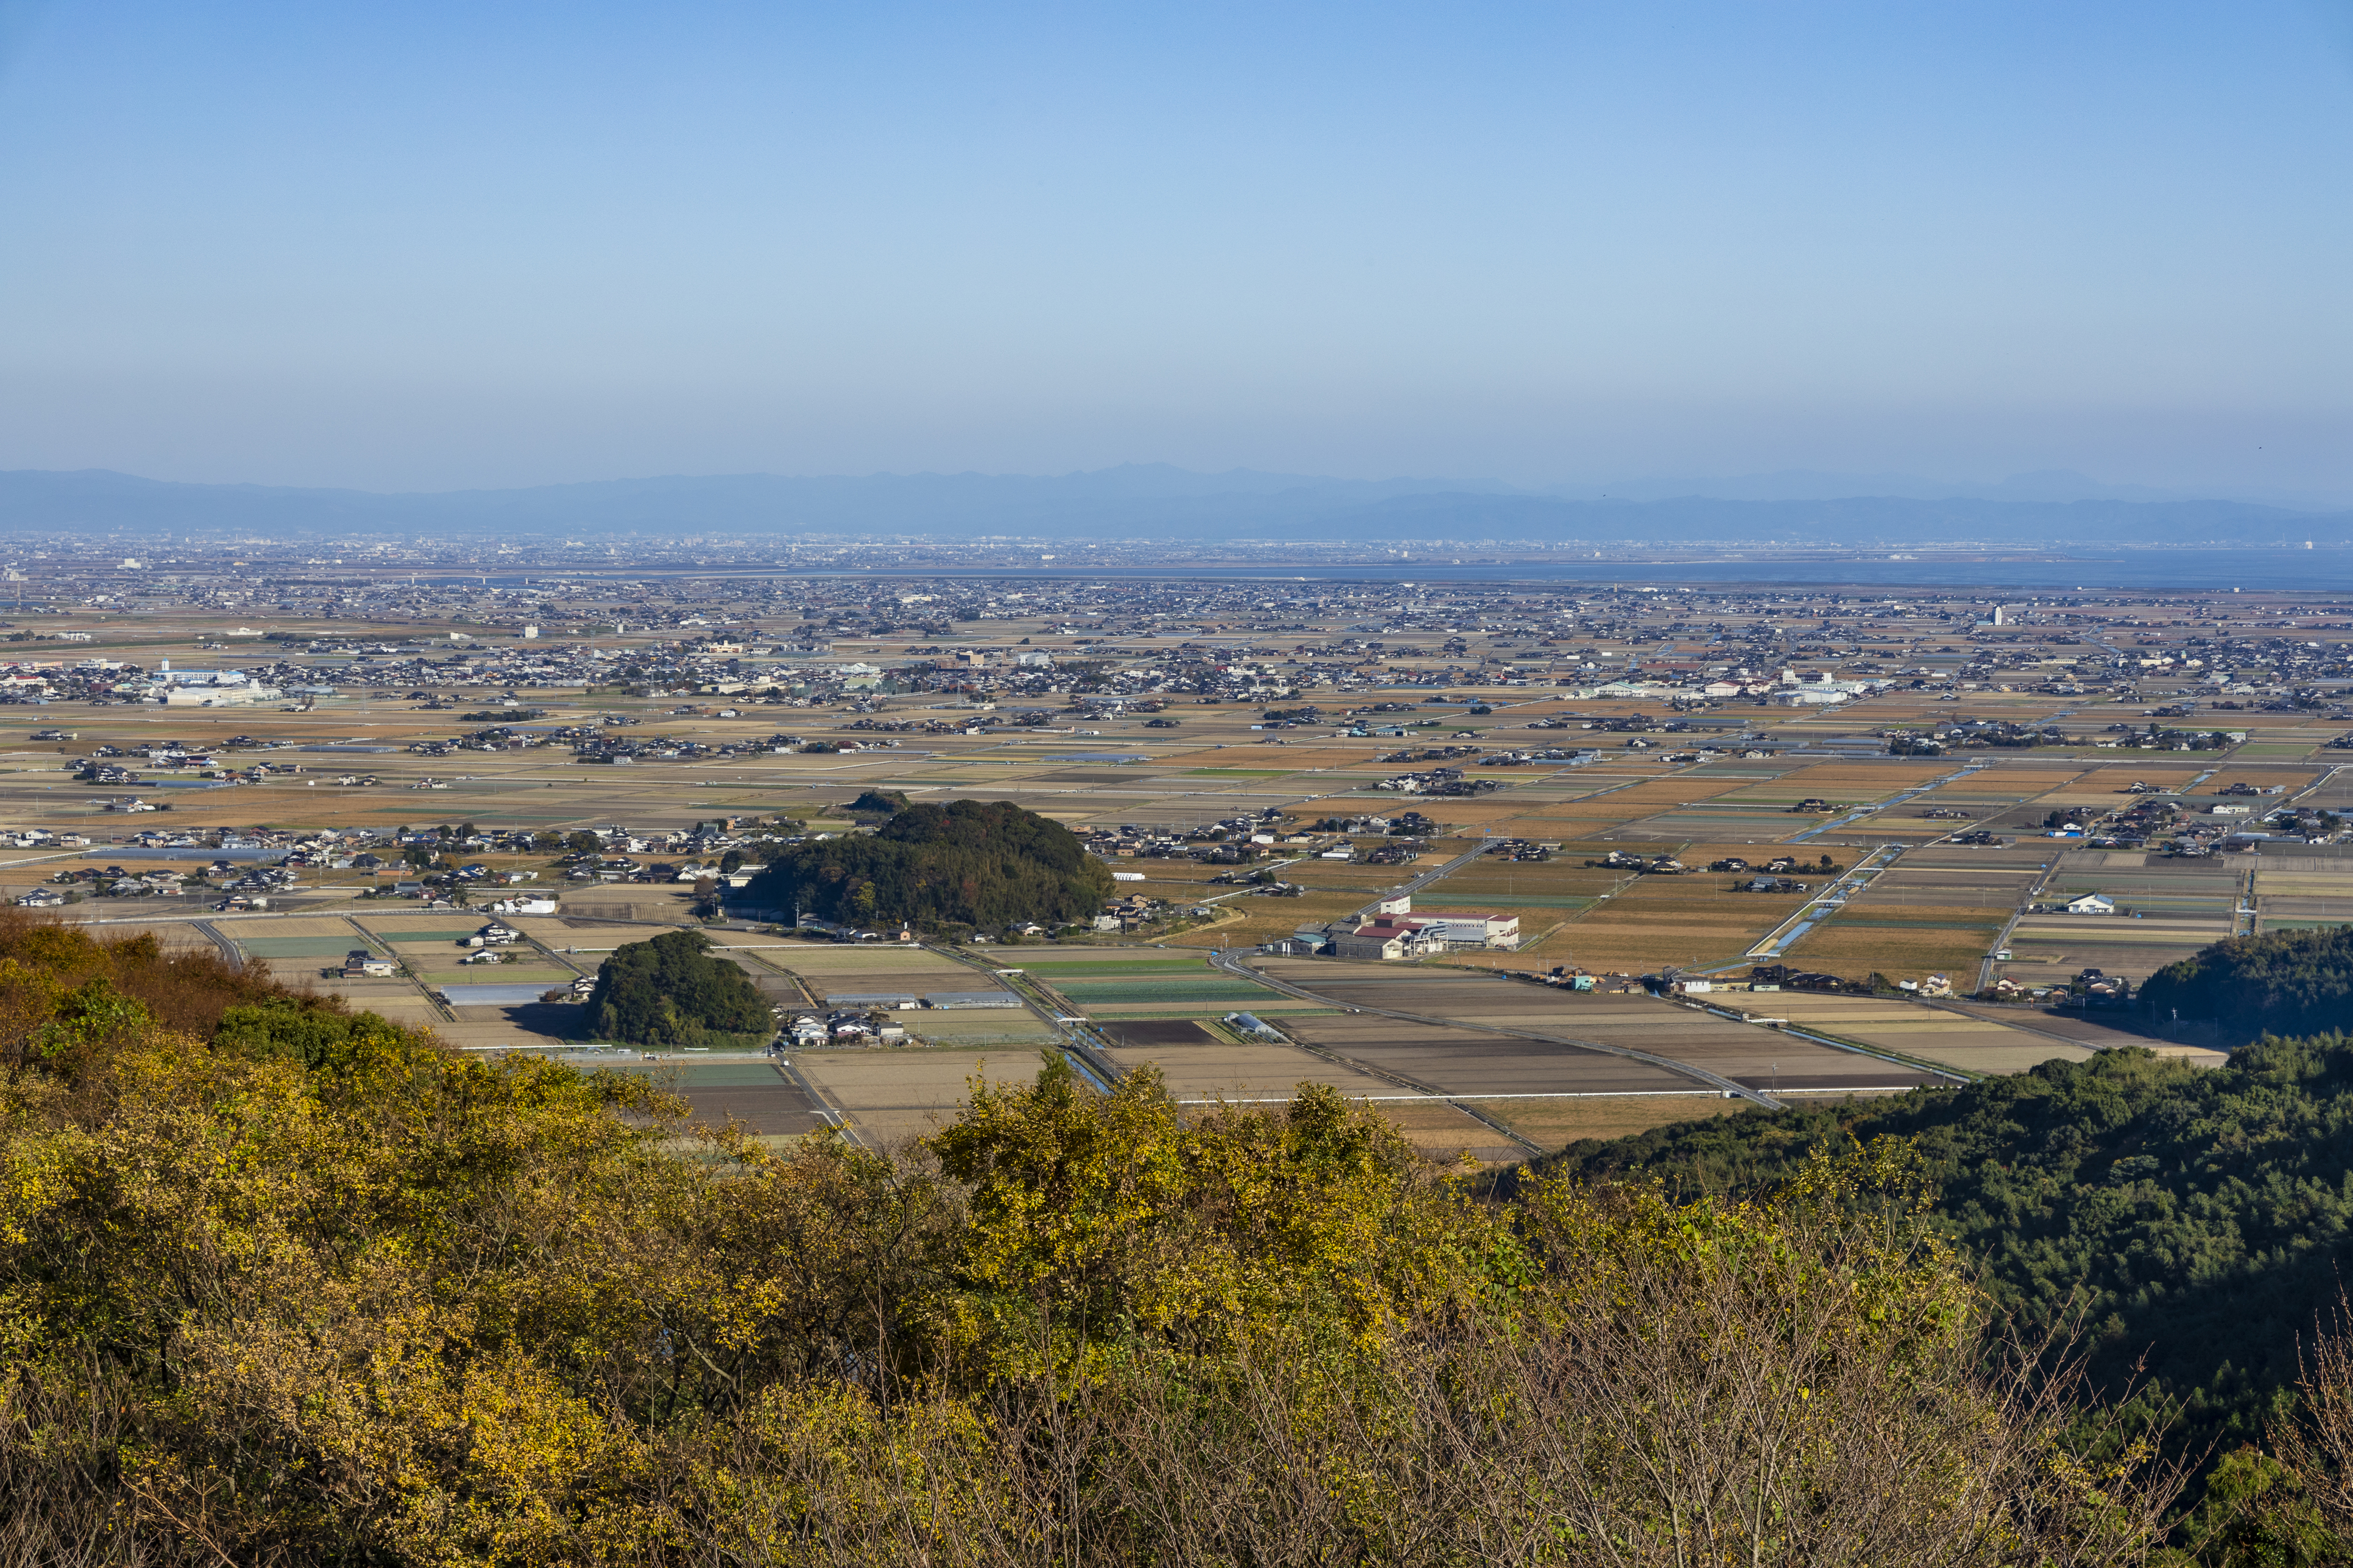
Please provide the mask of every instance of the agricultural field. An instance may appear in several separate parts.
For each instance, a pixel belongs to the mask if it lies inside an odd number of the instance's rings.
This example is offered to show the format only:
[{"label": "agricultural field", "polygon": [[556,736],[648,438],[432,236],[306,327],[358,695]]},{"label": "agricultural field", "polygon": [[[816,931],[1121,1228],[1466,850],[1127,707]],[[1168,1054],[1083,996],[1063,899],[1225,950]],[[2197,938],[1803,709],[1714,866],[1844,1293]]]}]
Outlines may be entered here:
[{"label": "agricultural field", "polygon": [[[197,869],[206,852],[151,859],[121,842],[133,831],[459,825],[574,831],[607,823],[661,832],[719,817],[788,816],[816,832],[854,831],[847,805],[870,786],[923,800],[1007,799],[1076,826],[1186,827],[1272,809],[1280,829],[1334,816],[1423,810],[1445,826],[1415,866],[1352,865],[1285,845],[1260,865],[1307,890],[1298,899],[1240,893],[1190,859],[1118,858],[1119,891],[1219,912],[1154,948],[1119,938],[971,950],[981,968],[930,952],[805,944],[739,929],[712,934],[774,1001],[804,1006],[835,994],[990,989],[989,966],[1027,968],[1044,996],[1205,1093],[1307,1080],[1443,1079],[1446,1094],[1588,1096],[1477,1101],[1482,1113],[1541,1143],[1721,1110],[1651,1066],[1605,1092],[1497,1085],[1599,1082],[1641,1065],[1602,1052],[1340,1011],[1377,994],[1414,997],[1412,1011],[1627,1046],[1811,1094],[1885,1089],[1888,1065],[1641,997],[1571,997],[1474,973],[1562,963],[1641,973],[1672,964],[1728,967],[1817,893],[1737,894],[1710,858],[1901,854],[1780,955],[1803,967],[1972,984],[1998,946],[2014,952],[1993,971],[2044,986],[2092,966],[2136,977],[2220,934],[2353,921],[2353,879],[2337,846],[2284,846],[2188,860],[2084,850],[2036,837],[2051,811],[2120,805],[2133,780],[2187,792],[2187,809],[2294,800],[2353,815],[2353,777],[2323,748],[2347,723],[2242,691],[2193,691],[2201,676],[2120,668],[2114,698],[2031,685],[2098,677],[2101,621],[2128,620],[2137,649],[2217,637],[2219,625],[2295,618],[2271,601],[2153,613],[2146,605],[2034,609],[2046,626],[1979,629],[1971,596],[1919,615],[1878,595],[1577,592],[1542,637],[1502,630],[1551,596],[1504,587],[1510,611],[1290,608],[1278,636],[1254,605],[1126,623],[995,604],[988,618],[879,632],[828,623],[825,660],[893,671],[868,690],[827,688],[811,662],[771,700],[618,681],[517,691],[543,723],[743,748],[723,758],[654,744],[624,766],[583,763],[564,745],[425,755],[503,694],[441,688],[429,706],[358,677],[281,708],[27,707],[0,742],[0,826],[90,834],[89,847],[0,853],[0,892],[19,896],[69,868]],[[561,900],[561,916],[521,917],[517,963],[461,966],[457,942],[481,917],[364,896],[413,872],[307,869],[265,916],[211,910],[211,897],[85,900],[58,912],[186,951],[215,950],[471,1047],[560,1050],[577,1042],[572,1004],[475,1003],[466,986],[564,987],[619,944],[692,923],[683,887],[570,882],[554,857],[501,850],[485,860]],[[1347,998],[1307,1003],[1207,967],[1202,949],[1258,942],[1352,912],[1490,834],[1557,846],[1545,864],[1476,860],[1416,894],[1417,910],[1498,909],[1522,917],[1523,949],[1354,973]],[[1633,631],[1672,616],[1773,632],[1758,667],[1843,678],[1858,658],[1903,679],[1831,709],[1683,703],[1672,734],[1577,728],[1664,715],[1657,699],[1577,695],[1602,654],[1670,656],[1676,679],[1739,657],[1715,629],[1680,647]],[[901,1135],[960,1094],[964,1072],[896,1062],[1034,1060],[1053,1029],[1029,1006],[905,1014],[934,1050],[815,1053],[862,1125]],[[1836,1015],[1834,1033],[1915,1061],[1975,1072],[2108,1044],[2071,1026],[1809,997],[1777,1005]],[[1006,666],[943,689],[927,658],[952,643],[1116,667],[1251,668],[1252,691],[1298,680],[1296,696],[1245,696],[1216,678],[1159,704],[1160,719],[1075,692],[979,699]],[[235,616],[156,602],[130,616],[54,606],[91,654],[193,668],[320,656],[224,640]],[[170,775],[142,762],[135,788],[73,783],[83,760],[167,737],[215,751],[232,735],[272,744],[252,753],[303,769],[249,784]],[[2058,723],[2084,744],[1872,758],[1874,731],[1964,718]],[[1393,755],[1442,745],[1592,750],[1588,765],[1458,766],[1487,793],[1434,797],[1372,787],[1419,764]],[[401,612],[373,622],[343,607],[320,637],[433,654],[436,668],[482,657],[488,622]],[[2185,727],[2246,731],[2230,753],[2135,752],[2092,742],[2167,700],[2198,698]],[[760,1097],[786,1137],[817,1114],[776,1098],[818,1093],[755,1064],[697,1068],[696,1095]],[[623,635],[613,614],[574,616],[565,635],[611,661],[661,662],[697,638],[680,624]],[[1397,1110],[1424,1148],[1492,1157],[1508,1141],[1444,1099]],[[1630,877],[1583,864],[1614,848],[1679,857],[1688,875]],[[800,610],[771,605],[733,623],[747,644],[804,637]],[[404,976],[352,982],[321,973],[361,944],[401,960]],[[1216,1020],[1244,1008],[1295,1032],[1291,1046],[1229,1038]],[[2116,898],[2123,918],[2019,914],[2084,890]],[[1405,735],[1348,737],[1339,714],[1377,700]],[[1273,706],[1314,700],[1323,719],[1291,730],[1259,729]],[[2015,844],[1981,849],[1942,842],[1961,828],[1990,828]],[[132,793],[170,810],[124,816],[100,805]],[[696,579],[696,616],[739,587]],[[1117,1036],[1160,1024],[1197,1028],[1198,1038]],[[1345,690],[1316,690],[1347,642]],[[1663,760],[1707,743],[1725,750],[1696,764]],[[2224,797],[2237,782],[2284,795]],[[1810,796],[1841,811],[1791,813]]]},{"label": "agricultural field", "polygon": [[2264,931],[2312,929],[2353,924],[2353,858],[2324,852],[2331,847],[2308,847],[2309,853],[2297,853],[2294,850],[2263,854],[2252,879],[2259,929]]},{"label": "agricultural field", "polygon": [[1260,1014],[1297,1012],[1303,1005],[1278,992],[1209,966],[1201,954],[1174,947],[1108,949],[1023,956],[1025,977],[1053,1003],[1108,1028],[1121,1024],[1152,1020],[1208,1019],[1239,1010]]},{"label": "agricultural field", "polygon": [[[1580,967],[1596,972],[1648,973],[1668,964],[1700,967],[1736,960],[1809,900],[1807,895],[1781,892],[1742,892],[1734,889],[1743,877],[1698,871],[1673,876],[1647,875],[1626,879],[1620,889],[1600,899],[1541,936],[1524,915],[1523,930],[1536,937],[1513,963],[1495,958],[1493,967]],[[1488,959],[1494,955],[1466,954],[1465,958]]]},{"label": "agricultural field", "polygon": [[[1701,838],[1747,848],[1776,842],[1793,841],[1842,820],[1848,813],[1902,791],[1919,788],[1953,771],[1949,765],[1889,760],[1884,762],[1818,763],[1767,769],[1757,763],[1720,764],[1722,788],[1689,807],[1627,824],[1622,835]],[[1811,798],[1839,808],[1832,812],[1795,812],[1792,808]]]},{"label": "agricultural field", "polygon": [[2241,929],[2239,914],[2254,868],[2237,857],[2178,859],[2098,851],[2070,851],[2061,857],[2039,896],[2045,904],[2058,904],[2090,892],[2112,898],[2118,912],[2111,915],[2029,914],[2021,916],[2008,938],[2013,958],[1995,967],[2023,985],[2046,985],[2064,981],[2086,967],[2126,977],[2137,984],[2151,973]]},{"label": "agricultural field", "polygon": [[1044,1064],[1039,1050],[1009,1045],[981,1049],[797,1050],[783,1060],[789,1076],[806,1085],[816,1106],[831,1112],[852,1136],[874,1148],[896,1147],[930,1134],[953,1119],[975,1083],[1016,1084],[1033,1080]]},{"label": "agricultural field", "polygon": [[1941,973],[1958,989],[1968,990],[2013,916],[2045,875],[2052,858],[2041,850],[1930,844],[1908,851],[1783,952],[1783,961],[1808,969],[1862,980],[1877,972],[1891,980],[1922,980]]},{"label": "agricultural field", "polygon": [[2084,1060],[2094,1053],[2088,1046],[2034,1029],[2032,1013],[2019,1022],[1962,1013],[1916,1002],[1784,992],[1745,997],[1745,1010],[1755,1016],[1784,1018],[1789,1025],[1931,1066],[1978,1077],[2020,1073],[2045,1060]]},{"label": "agricultural field", "polygon": [[[921,947],[852,945],[789,942],[756,953],[757,962],[786,976],[803,999],[787,999],[794,1006],[864,1006],[853,998],[883,995],[922,998],[935,994],[996,993],[1018,996],[987,969],[969,965]],[[1036,1047],[1057,1037],[1054,1028],[1026,1005],[1012,1006],[925,1006],[893,1013],[915,1042],[952,1047]],[[1006,963],[1019,963],[1019,950],[1007,950]]]},{"label": "agricultural field", "polygon": [[[1516,1032],[1477,1047],[1461,1040],[1451,1052],[1423,1044],[1430,1026],[1356,1015],[1302,1026],[1302,1037],[1349,1058],[1407,1073],[1441,1092],[1468,1094],[1660,1092],[1706,1086],[1706,1079],[1667,1064],[1683,1064],[1755,1089],[1776,1084],[1795,1094],[1884,1093],[1941,1081],[1936,1074],[1791,1037],[1647,995],[1572,993],[1465,971],[1404,965],[1381,966],[1326,960],[1265,958],[1255,967],[1342,1006],[1441,1018]],[[1360,1052],[1335,1032],[1360,1031],[1366,1037]],[[1606,1047],[1641,1052],[1653,1061],[1614,1055]]]},{"label": "agricultural field", "polygon": [[1754,1108],[1747,1101],[1699,1094],[1670,1094],[1561,1100],[1496,1100],[1469,1101],[1465,1104],[1508,1127],[1515,1135],[1547,1150],[1559,1150],[1580,1141],[1617,1139],[1670,1125],[1734,1114]]},{"label": "agricultural field", "polygon": [[2010,911],[1966,905],[1938,906],[1873,899],[1868,891],[1848,900],[1781,952],[1781,961],[1797,967],[1862,980],[1877,973],[1891,981],[1923,980],[1940,974],[1963,990],[1974,987],[1977,969],[2000,935]]},{"label": "agricultural field", "polygon": [[[1277,1103],[1287,1100],[1304,1084],[1324,1085],[1376,1105],[1421,1152],[1441,1163],[1465,1156],[1490,1164],[1523,1158],[1527,1151],[1446,1100],[1408,1089],[1366,1068],[1296,1045],[1257,1039],[1242,1040],[1193,1023],[1164,1022],[1107,1026],[1105,1032],[1116,1042],[1103,1053],[1123,1071],[1155,1070],[1180,1104],[1198,1113],[1223,1105]],[[1283,1028],[1301,1038],[1305,1026],[1295,1016],[1285,1018]]]},{"label": "agricultural field", "polygon": [[816,1098],[776,1063],[763,1058],[701,1059],[670,1058],[658,1062],[625,1059],[610,1066],[646,1078],[654,1087],[686,1101],[691,1121],[717,1131],[733,1123],[742,1126],[762,1142],[773,1145],[815,1131],[828,1124]]}]

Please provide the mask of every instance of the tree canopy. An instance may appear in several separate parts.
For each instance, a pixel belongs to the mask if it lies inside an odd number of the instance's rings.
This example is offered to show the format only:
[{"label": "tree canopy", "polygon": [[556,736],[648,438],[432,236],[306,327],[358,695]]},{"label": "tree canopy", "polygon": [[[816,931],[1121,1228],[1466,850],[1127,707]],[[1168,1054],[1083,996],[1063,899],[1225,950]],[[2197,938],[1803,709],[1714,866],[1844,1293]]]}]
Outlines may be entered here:
[{"label": "tree canopy", "polygon": [[874,832],[785,847],[748,885],[746,901],[763,908],[804,912],[848,924],[902,920],[929,925],[998,926],[1021,921],[1060,924],[1092,914],[1112,895],[1112,875],[1065,826],[1010,803],[960,800],[944,805],[917,804],[897,811]]},{"label": "tree canopy", "polygon": [[1910,1142],[1936,1195],[1933,1222],[1960,1247],[1998,1303],[2043,1325],[2081,1309],[2092,1331],[2091,1371],[2111,1393],[2133,1389],[2137,1407],[2190,1446],[2257,1440],[2284,1410],[2297,1371],[2297,1340],[2335,1307],[2353,1226],[2353,1038],[2334,1035],[2313,1039],[2268,1039],[2234,1053],[2227,1066],[2203,1070],[2130,1047],[1948,1090],[1918,1091],[1889,1100],[1742,1115],[1570,1146],[1547,1167],[1575,1179],[1657,1179],[1683,1193],[1753,1194],[1795,1177],[1813,1149],[1889,1136]]},{"label": "tree canopy", "polygon": [[2319,1034],[2353,1027],[2353,924],[2312,930],[2272,931],[2219,942],[2150,975],[2138,994],[2161,1018],[2177,1010],[2185,1018],[2217,1020],[2241,1044],[2266,1033],[2286,1036]]},{"label": "tree canopy", "polygon": [[481,1564],[1004,1565],[1288,1564],[2126,1563],[2145,1559],[2170,1486],[1999,1331],[1950,1248],[1917,1226],[1899,1144],[1813,1159],[1771,1200],[1674,1202],[1658,1190],[1533,1179],[1509,1202],[1484,1202],[1371,1110],[1313,1084],[1280,1107],[1182,1108],[1148,1069],[1098,1093],[1057,1064],[1030,1084],[976,1088],[969,1110],[924,1144],[886,1154],[823,1132],[777,1149],[733,1131],[704,1137],[641,1078],[514,1054],[494,1060],[214,965],[177,987],[190,1027],[170,1027],[111,978],[151,973],[153,954],[80,938],[12,946],[0,928],[0,993],[25,1050],[0,1083],[0,1549],[23,1563]]},{"label": "tree canopy", "polygon": [[686,1047],[703,1045],[710,1037],[765,1031],[773,1024],[769,1006],[741,967],[709,953],[710,940],[700,931],[679,931],[618,948],[601,966],[588,1004],[595,1035],[641,1046]]}]

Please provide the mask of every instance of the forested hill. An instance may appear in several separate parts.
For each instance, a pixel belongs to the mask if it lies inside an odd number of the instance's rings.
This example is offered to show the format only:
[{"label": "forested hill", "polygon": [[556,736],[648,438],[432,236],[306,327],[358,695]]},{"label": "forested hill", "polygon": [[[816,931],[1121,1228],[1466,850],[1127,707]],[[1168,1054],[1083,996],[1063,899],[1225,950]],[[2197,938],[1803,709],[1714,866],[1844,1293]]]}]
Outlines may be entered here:
[{"label": "forested hill", "polygon": [[2232,1042],[2244,1044],[2263,1035],[2309,1034],[2344,1027],[2353,1021],[2353,924],[2314,930],[2273,931],[2220,942],[2157,972],[2142,987],[2139,999],[2154,1010],[2153,1015],[2216,1021]]},{"label": "forested hill", "polygon": [[1578,1142],[1547,1163],[1556,1172],[1656,1177],[1681,1193],[1755,1191],[1793,1177],[1809,1149],[1890,1134],[1914,1141],[1939,1193],[1937,1209],[2000,1303],[2036,1322],[2063,1311],[2076,1290],[2087,1292],[2094,1373],[2111,1392],[2124,1388],[2146,1356],[2137,1401],[2180,1401],[2179,1437],[2194,1451],[2257,1438],[2295,1375],[2296,1348],[2345,1286],[2353,1207],[2353,1038],[2340,1034],[2303,1040],[2267,1039],[2235,1052],[2225,1068],[2198,1070],[2136,1048],[2109,1051],[2081,1064],[2048,1063],[2024,1075],[1863,1105],[1744,1115],[1609,1142]]},{"label": "forested hill", "polygon": [[933,929],[946,925],[996,926],[1025,921],[1055,925],[1090,916],[1112,895],[1113,876],[1064,826],[1007,802],[958,801],[899,809],[871,836],[855,835],[797,845],[776,856],[748,887],[744,901],[752,907],[811,913],[842,921],[911,921]]}]

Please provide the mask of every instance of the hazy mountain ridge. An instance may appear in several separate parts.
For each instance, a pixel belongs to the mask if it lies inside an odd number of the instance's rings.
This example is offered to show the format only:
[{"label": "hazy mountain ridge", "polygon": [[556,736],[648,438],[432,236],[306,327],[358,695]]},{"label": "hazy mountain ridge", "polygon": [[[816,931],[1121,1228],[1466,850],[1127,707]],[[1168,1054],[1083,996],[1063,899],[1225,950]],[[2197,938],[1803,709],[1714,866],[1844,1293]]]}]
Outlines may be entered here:
[{"label": "hazy mountain ridge", "polygon": [[[1353,480],[1238,469],[1211,475],[1163,465],[1129,465],[1072,475],[665,476],[513,489],[401,493],[155,480],[106,470],[0,472],[0,528],[23,531],[146,530],[176,532],[448,532],[487,528],[519,536],[621,537],[649,532],[1139,538],[1423,541],[1434,544],[1485,540],[1849,544],[1972,542],[2339,542],[2353,531],[2353,511],[2314,512],[2242,500],[2158,499],[2067,474],[2021,475],[1995,486],[1944,486],[1898,476],[1859,476],[1855,482],[1900,481],[1914,493],[1772,497],[1770,489],[1829,489],[1839,476],[1797,473],[1718,481],[1746,495],[1596,494],[1611,487],[1526,489],[1477,479]],[[1654,492],[1669,482],[1647,481],[1620,489]],[[2068,497],[2071,487],[2107,493]]]}]

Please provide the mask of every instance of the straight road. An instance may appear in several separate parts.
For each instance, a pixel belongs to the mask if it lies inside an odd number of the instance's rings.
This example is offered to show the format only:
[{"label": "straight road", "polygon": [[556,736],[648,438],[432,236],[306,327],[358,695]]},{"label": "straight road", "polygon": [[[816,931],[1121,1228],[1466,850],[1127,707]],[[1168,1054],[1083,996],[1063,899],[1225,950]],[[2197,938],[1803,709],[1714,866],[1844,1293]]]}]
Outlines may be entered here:
[{"label": "straight road", "polygon": [[1483,834],[1479,843],[1465,852],[1381,894],[1356,911],[1360,918],[1386,900],[1410,894],[1474,862],[1486,852],[1491,844],[1501,841],[1501,835]]}]

